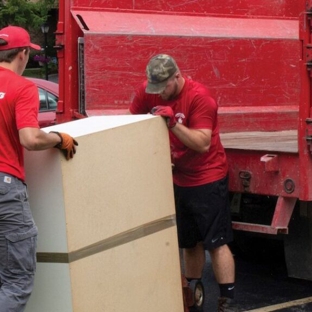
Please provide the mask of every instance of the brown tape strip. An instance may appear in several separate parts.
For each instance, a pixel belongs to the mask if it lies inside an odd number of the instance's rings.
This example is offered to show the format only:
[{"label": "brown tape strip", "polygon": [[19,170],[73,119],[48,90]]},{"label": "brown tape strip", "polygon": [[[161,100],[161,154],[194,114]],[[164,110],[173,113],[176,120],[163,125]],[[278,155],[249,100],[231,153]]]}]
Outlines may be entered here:
[{"label": "brown tape strip", "polygon": [[37,252],[37,262],[56,263],[70,263],[78,260],[116,247],[141,238],[155,233],[166,229],[176,225],[175,219],[175,215],[172,215],[137,227],[122,233],[116,235],[93,244],[69,253],[43,253]]},{"label": "brown tape strip", "polygon": [[37,255],[37,262],[54,263],[69,263],[69,254],[67,253],[60,253],[38,252]]}]

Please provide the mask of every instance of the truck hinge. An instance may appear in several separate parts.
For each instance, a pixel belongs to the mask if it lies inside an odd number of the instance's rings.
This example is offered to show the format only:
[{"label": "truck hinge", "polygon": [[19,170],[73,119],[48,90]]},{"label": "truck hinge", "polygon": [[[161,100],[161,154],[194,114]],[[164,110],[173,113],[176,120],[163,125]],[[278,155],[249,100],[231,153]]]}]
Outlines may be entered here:
[{"label": "truck hinge", "polygon": [[312,76],[312,44],[307,44],[306,47],[306,63],[307,69],[310,73],[310,76]]},{"label": "truck hinge", "polygon": [[64,44],[61,44],[53,46],[54,49],[58,51],[65,49],[64,48]]},{"label": "truck hinge", "polygon": [[306,135],[305,140],[306,138],[307,143],[309,146],[310,153],[312,154],[312,118],[307,118],[306,121],[307,126],[306,131]]},{"label": "truck hinge", "polygon": [[60,20],[57,24],[57,28],[55,32],[54,32],[56,39],[56,44],[52,47],[58,51],[60,51],[64,49],[64,22],[60,22]]},{"label": "truck hinge", "polygon": [[[310,42],[306,44],[304,48],[305,48],[306,55],[305,56],[307,69],[310,73],[311,78],[312,76],[312,45]],[[310,33],[311,33],[312,29],[312,0],[308,0],[307,2],[306,0],[306,9],[305,13],[306,17],[306,21],[305,23],[308,28]]]}]

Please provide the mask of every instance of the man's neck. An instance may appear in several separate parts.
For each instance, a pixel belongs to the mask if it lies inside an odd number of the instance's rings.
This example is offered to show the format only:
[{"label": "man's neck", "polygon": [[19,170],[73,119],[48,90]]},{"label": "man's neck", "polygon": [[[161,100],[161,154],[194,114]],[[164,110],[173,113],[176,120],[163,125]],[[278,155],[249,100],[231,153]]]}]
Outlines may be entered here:
[{"label": "man's neck", "polygon": [[0,67],[10,70],[16,73],[18,72],[15,70],[15,67],[12,61],[11,63],[5,62],[0,62]]},{"label": "man's neck", "polygon": [[182,75],[181,77],[178,85],[178,92],[176,93],[180,94],[185,84],[185,79]]}]

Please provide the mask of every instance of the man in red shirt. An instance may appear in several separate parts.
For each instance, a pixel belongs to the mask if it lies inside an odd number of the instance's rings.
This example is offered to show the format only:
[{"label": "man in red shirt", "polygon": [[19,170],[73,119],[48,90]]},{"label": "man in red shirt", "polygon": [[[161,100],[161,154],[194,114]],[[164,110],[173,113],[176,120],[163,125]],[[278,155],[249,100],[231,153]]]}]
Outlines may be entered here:
[{"label": "man in red shirt", "polygon": [[0,310],[19,312],[24,310],[33,288],[33,283],[36,264],[36,251],[37,229],[30,210],[25,181],[24,158],[24,147],[28,150],[42,150],[54,147],[59,148],[68,160],[75,155],[77,142],[73,138],[64,133],[46,133],[39,128],[38,121],[39,100],[37,87],[34,83],[21,76],[29,59],[30,48],[41,50],[40,46],[31,43],[29,34],[25,29],[14,26],[9,26],[0,30]]},{"label": "man in red shirt", "polygon": [[131,114],[138,114],[151,113],[165,118],[169,131],[172,164],[179,247],[183,249],[184,271],[186,278],[190,281],[194,279],[201,279],[205,261],[205,250],[209,251],[215,276],[220,288],[220,297],[218,301],[218,311],[238,311],[234,299],[235,266],[232,254],[227,244],[232,240],[232,233],[227,180],[228,167],[225,152],[220,140],[217,114],[218,108],[215,100],[211,97],[208,89],[199,83],[183,77],[175,61],[171,56],[164,54],[159,54],[150,59],[146,69],[147,79],[137,91],[129,109]]}]

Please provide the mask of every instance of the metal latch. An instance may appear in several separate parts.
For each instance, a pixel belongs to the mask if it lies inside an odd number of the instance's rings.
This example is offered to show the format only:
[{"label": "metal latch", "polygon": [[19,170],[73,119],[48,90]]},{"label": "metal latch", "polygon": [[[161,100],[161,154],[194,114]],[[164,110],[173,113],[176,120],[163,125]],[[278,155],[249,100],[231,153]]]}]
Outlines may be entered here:
[{"label": "metal latch", "polygon": [[279,170],[279,162],[278,155],[272,154],[266,154],[260,158],[260,161],[264,163],[265,171],[268,172],[278,172]]},{"label": "metal latch", "polygon": [[251,172],[247,171],[240,171],[239,174],[240,179],[242,180],[242,184],[245,192],[249,192],[250,182],[251,176]]},{"label": "metal latch", "polygon": [[306,139],[308,146],[309,144],[310,153],[312,153],[312,120],[311,118],[307,118],[306,121],[307,126],[306,133]]},{"label": "metal latch", "polygon": [[310,75],[312,75],[311,73],[312,67],[312,46],[311,44],[307,44],[306,47],[306,63],[305,63],[307,67],[307,70],[310,71]]}]

